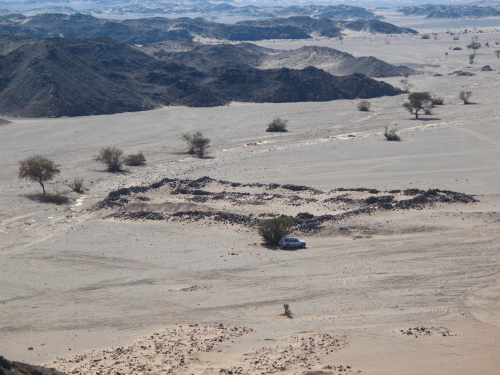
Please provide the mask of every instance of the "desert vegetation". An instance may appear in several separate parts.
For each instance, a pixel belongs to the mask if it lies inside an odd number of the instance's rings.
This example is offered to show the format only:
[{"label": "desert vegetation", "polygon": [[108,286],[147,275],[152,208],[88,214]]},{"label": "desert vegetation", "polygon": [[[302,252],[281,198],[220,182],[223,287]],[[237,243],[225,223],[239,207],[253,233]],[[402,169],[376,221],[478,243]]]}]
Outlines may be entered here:
[{"label": "desert vegetation", "polygon": [[130,154],[124,157],[123,161],[125,165],[130,166],[142,166],[146,164],[146,159],[142,151],[140,151],[134,154]]},{"label": "desert vegetation", "polygon": [[257,230],[263,241],[267,245],[278,245],[281,238],[289,234],[292,227],[294,223],[292,219],[285,216],[281,216],[262,221],[258,225]]},{"label": "desert vegetation", "polygon": [[118,172],[122,171],[124,161],[123,156],[123,150],[119,149],[115,147],[105,147],[107,148],[102,148],[98,156],[94,160],[105,165],[108,172]]},{"label": "desert vegetation", "polygon": [[359,111],[369,111],[370,107],[371,107],[371,103],[369,101],[365,100],[362,100],[357,103],[357,107]]},{"label": "desert vegetation", "polygon": [[399,141],[402,139],[401,138],[397,133],[397,127],[395,126],[386,126],[384,130],[384,137],[385,137],[387,141]]},{"label": "desert vegetation", "polygon": [[271,121],[268,125],[266,131],[267,132],[287,132],[288,130],[287,131],[288,120],[282,120],[281,118],[277,117]]},{"label": "desert vegetation", "polygon": [[427,92],[414,92],[409,95],[407,101],[403,103],[403,107],[409,112],[415,116],[415,120],[419,118],[419,112],[422,111],[430,113],[430,109],[432,105],[432,99],[431,95]]},{"label": "desert vegetation", "polygon": [[463,102],[463,104],[471,104],[471,103],[470,99],[473,93],[471,92],[473,91],[462,91],[459,93],[459,97]]},{"label": "desert vegetation", "polygon": [[466,47],[473,50],[474,54],[476,54],[478,49],[480,49],[482,46],[482,44],[478,42],[479,41],[473,39]]},{"label": "desert vegetation", "polygon": [[413,86],[409,81],[409,80],[405,78],[400,80],[401,88],[404,92],[408,93]]},{"label": "desert vegetation", "polygon": [[289,304],[286,304],[286,302],[283,306],[284,308],[284,312],[280,315],[285,316],[291,319],[293,318],[293,314],[290,308]]},{"label": "desert vegetation", "polygon": [[444,105],[444,97],[442,96],[438,96],[434,95],[431,99],[431,105],[433,106]]},{"label": "desert vegetation", "polygon": [[35,155],[23,160],[19,162],[20,164],[18,175],[19,178],[24,179],[35,181],[39,183],[43,190],[43,195],[46,195],[45,183],[53,179],[56,175],[60,173],[59,166],[49,159],[40,155]]},{"label": "desert vegetation", "polygon": [[188,147],[188,153],[195,155],[199,158],[202,158],[206,152],[207,147],[208,148],[211,141],[209,138],[204,137],[201,132],[196,132],[194,133],[187,133],[183,134],[182,138],[186,143]]},{"label": "desert vegetation", "polygon": [[73,181],[68,184],[68,185],[72,190],[73,191],[77,193],[83,193],[84,191],[84,179],[80,177],[76,177]]}]

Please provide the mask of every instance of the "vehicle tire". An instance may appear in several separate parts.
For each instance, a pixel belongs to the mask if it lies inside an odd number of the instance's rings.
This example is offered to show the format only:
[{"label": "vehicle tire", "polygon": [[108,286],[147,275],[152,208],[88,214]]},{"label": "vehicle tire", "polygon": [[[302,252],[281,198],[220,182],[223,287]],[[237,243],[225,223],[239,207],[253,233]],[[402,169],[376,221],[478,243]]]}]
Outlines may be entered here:
[{"label": "vehicle tire", "polygon": [[287,244],[283,247],[286,249],[287,249],[291,246],[288,244]]},{"label": "vehicle tire", "polygon": [[306,245],[305,244],[301,244],[301,248],[305,248]]}]

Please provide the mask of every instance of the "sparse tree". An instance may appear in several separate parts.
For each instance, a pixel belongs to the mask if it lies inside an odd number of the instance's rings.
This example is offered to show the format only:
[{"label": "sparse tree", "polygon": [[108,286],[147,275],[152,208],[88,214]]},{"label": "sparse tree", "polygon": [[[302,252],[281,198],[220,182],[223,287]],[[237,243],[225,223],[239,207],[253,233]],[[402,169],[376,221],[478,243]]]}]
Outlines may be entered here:
[{"label": "sparse tree", "polygon": [[140,151],[135,154],[130,154],[126,156],[123,160],[125,165],[130,166],[140,166],[145,165],[146,161],[146,159],[142,151]]},{"label": "sparse tree", "polygon": [[401,79],[400,81],[402,89],[404,92],[408,93],[409,91],[413,86],[409,81],[409,80],[405,78],[406,79]]},{"label": "sparse tree", "polygon": [[182,135],[182,138],[186,143],[188,147],[188,153],[190,154],[194,154],[194,150],[193,141],[194,135],[198,133],[190,134],[191,133],[186,133]]},{"label": "sparse tree", "polygon": [[500,50],[495,50],[494,52],[497,58],[500,58]]},{"label": "sparse tree", "polygon": [[344,36],[341,34],[339,34],[338,38],[341,44],[343,44]]},{"label": "sparse tree", "polygon": [[476,56],[475,54],[471,54],[467,57],[469,57],[469,63],[472,64],[474,63],[474,60]]},{"label": "sparse tree", "polygon": [[57,165],[51,160],[40,155],[35,155],[30,157],[19,162],[20,164],[18,174],[18,178],[30,180],[38,182],[41,186],[43,190],[43,195],[46,196],[45,182],[53,179],[55,175],[59,174],[60,170],[58,169],[59,165]]},{"label": "sparse tree", "polygon": [[210,139],[203,136],[202,132],[198,132],[194,134],[193,133],[193,137],[192,142],[194,154],[199,158],[203,157],[205,153],[207,148],[209,147]]},{"label": "sparse tree", "polygon": [[480,48],[482,47],[481,43],[480,43],[476,40],[472,40],[471,43],[466,46],[468,49],[472,49],[474,52],[475,55],[476,53],[476,51]]},{"label": "sparse tree", "polygon": [[424,110],[424,111],[432,106],[432,99],[431,95],[427,92],[414,92],[409,95],[407,102],[403,103],[403,107],[407,109],[410,113],[415,115],[415,119],[419,119],[418,118],[419,111]]},{"label": "sparse tree", "polygon": [[102,148],[98,156],[94,160],[103,164],[106,165],[108,172],[118,172],[122,170],[123,162],[123,151],[115,147],[109,147],[105,148]]},{"label": "sparse tree", "polygon": [[371,103],[369,101],[365,100],[361,100],[361,101],[357,103],[357,107],[359,111],[369,111],[370,107],[371,107]]},{"label": "sparse tree", "polygon": [[463,102],[465,104],[470,104],[470,98],[472,94],[472,91],[462,91],[459,93],[459,97]]},{"label": "sparse tree", "polygon": [[262,238],[265,244],[272,245],[278,245],[281,238],[289,234],[290,230],[294,223],[292,219],[285,216],[281,216],[259,222],[258,227],[258,233]]},{"label": "sparse tree", "polygon": [[68,184],[68,185],[74,192],[79,193],[83,193],[83,191],[84,179],[80,177],[76,177],[73,181]]},{"label": "sparse tree", "polygon": [[289,131],[286,128],[288,124],[288,120],[282,120],[281,118],[277,117],[271,121],[268,125],[266,132],[285,132]]}]

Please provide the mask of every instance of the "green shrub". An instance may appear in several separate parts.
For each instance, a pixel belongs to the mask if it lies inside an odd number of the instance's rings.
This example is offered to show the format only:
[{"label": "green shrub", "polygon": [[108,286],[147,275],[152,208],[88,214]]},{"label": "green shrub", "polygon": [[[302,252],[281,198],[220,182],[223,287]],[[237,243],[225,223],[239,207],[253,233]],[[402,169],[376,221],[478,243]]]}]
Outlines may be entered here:
[{"label": "green shrub", "polygon": [[266,220],[259,223],[258,228],[258,233],[262,238],[265,244],[270,245],[279,245],[280,239],[290,233],[291,227],[295,224],[291,218],[282,216]]},{"label": "green shrub", "polygon": [[124,164],[128,166],[140,166],[145,165],[146,161],[146,159],[142,151],[137,152],[139,153],[134,154],[130,154],[126,156],[123,160]]},{"label": "green shrub", "polygon": [[94,160],[103,164],[107,167],[107,172],[117,172],[122,171],[123,161],[123,151],[115,147],[109,147],[105,148],[102,148],[98,156]]},{"label": "green shrub", "polygon": [[46,194],[45,186],[45,182],[53,179],[54,176],[60,173],[59,166],[55,164],[52,160],[46,158],[40,155],[35,155],[30,157],[19,162],[20,164],[18,174],[18,178],[30,180],[38,182],[41,186],[43,190],[43,194]]}]

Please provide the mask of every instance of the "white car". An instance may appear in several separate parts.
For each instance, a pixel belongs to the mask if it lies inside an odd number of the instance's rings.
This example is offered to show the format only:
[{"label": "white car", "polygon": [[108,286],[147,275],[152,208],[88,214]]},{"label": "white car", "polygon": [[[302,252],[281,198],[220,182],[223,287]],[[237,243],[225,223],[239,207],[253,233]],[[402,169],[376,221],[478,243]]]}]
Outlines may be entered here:
[{"label": "white car", "polygon": [[293,237],[284,237],[279,241],[279,245],[284,248],[305,248],[306,246],[306,242]]}]

